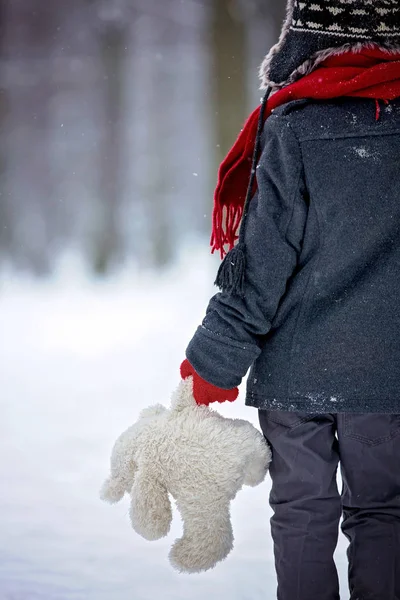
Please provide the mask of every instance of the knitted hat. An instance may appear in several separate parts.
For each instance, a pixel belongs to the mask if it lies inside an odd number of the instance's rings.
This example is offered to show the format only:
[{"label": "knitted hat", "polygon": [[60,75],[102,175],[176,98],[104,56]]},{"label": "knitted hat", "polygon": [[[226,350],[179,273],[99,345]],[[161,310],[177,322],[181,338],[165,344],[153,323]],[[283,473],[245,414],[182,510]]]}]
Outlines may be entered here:
[{"label": "knitted hat", "polygon": [[389,55],[400,50],[400,0],[288,0],[287,15],[279,41],[271,50],[262,64],[260,71],[262,86],[282,87],[311,72],[318,64],[334,54],[340,54],[351,49],[361,50],[365,48],[378,47],[387,51]]}]

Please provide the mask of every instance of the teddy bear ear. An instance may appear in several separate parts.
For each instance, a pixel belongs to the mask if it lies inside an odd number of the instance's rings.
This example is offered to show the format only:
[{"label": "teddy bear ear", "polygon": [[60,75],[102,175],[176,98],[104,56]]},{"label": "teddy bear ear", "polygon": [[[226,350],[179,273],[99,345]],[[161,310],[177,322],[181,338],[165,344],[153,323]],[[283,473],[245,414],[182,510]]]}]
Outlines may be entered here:
[{"label": "teddy bear ear", "polygon": [[171,408],[176,410],[180,410],[184,408],[191,407],[196,407],[198,406],[194,398],[193,393],[193,377],[189,377],[180,382],[178,387],[175,391],[172,396],[171,403]]},{"label": "teddy bear ear", "polygon": [[145,418],[153,418],[162,414],[167,410],[163,405],[159,404],[148,407],[142,410],[139,416],[140,419]]}]

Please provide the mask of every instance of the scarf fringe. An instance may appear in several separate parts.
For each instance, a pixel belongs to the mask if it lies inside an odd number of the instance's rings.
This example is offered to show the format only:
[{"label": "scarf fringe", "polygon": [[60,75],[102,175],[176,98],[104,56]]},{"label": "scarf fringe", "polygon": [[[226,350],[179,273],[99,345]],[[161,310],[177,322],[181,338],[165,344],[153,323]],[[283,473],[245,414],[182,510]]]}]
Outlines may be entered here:
[{"label": "scarf fringe", "polygon": [[[212,253],[218,251],[222,259],[233,249],[238,238],[238,232],[243,214],[244,206],[239,205],[223,206],[216,204],[213,214],[213,227],[211,239],[211,248]],[[228,250],[224,247],[228,245]]]}]

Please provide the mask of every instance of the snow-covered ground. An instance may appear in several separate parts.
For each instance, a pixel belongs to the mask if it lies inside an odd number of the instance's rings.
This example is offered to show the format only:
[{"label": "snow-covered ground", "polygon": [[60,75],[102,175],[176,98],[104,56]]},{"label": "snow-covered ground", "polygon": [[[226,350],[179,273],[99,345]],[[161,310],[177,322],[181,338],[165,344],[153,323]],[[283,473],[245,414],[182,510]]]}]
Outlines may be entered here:
[{"label": "snow-covered ground", "polygon": [[[98,489],[107,473],[110,448],[118,434],[135,420],[143,407],[159,402],[168,403],[170,393],[178,383],[178,370],[187,343],[201,318],[212,291],[216,262],[193,255],[160,279],[132,271],[106,283],[94,283],[76,274],[40,284],[6,278],[0,284],[0,600],[184,600],[272,600],[276,597],[271,538],[269,532],[268,481],[258,488],[242,490],[232,507],[236,547],[228,559],[211,572],[200,575],[178,575],[170,568],[167,558],[169,547],[181,530],[178,516],[167,539],[149,544],[130,530],[127,501],[111,508],[98,500]],[[220,408],[225,415],[246,418],[257,424],[256,410],[244,407],[243,400]],[[337,556],[345,592],[345,544],[342,539]]]}]

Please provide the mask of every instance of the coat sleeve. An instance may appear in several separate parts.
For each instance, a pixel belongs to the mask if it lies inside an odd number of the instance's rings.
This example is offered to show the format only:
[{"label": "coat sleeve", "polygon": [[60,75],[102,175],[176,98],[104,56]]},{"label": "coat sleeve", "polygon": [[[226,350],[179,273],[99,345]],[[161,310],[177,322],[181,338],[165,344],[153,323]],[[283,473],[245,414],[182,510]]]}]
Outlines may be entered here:
[{"label": "coat sleeve", "polygon": [[300,146],[287,117],[273,114],[267,121],[263,133],[263,150],[257,169],[258,191],[251,201],[245,229],[246,261],[244,298],[222,292],[215,295],[209,303],[205,318],[187,347],[186,356],[198,374],[209,383],[224,389],[230,389],[237,386],[261,352],[263,339],[270,331],[280,303],[285,293],[289,279],[294,273],[301,250],[308,209],[308,201]]}]

